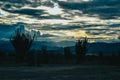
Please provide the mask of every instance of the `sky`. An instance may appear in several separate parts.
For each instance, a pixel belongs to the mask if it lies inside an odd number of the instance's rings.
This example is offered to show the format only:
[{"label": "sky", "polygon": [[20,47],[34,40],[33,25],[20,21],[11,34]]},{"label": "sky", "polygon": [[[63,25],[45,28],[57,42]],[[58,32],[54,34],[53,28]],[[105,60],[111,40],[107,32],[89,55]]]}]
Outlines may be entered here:
[{"label": "sky", "polygon": [[24,25],[25,27],[25,31],[30,31],[32,35],[33,34],[36,33],[38,37],[37,40],[40,41],[53,41],[57,42],[66,41],[74,41],[79,38],[81,37],[85,37],[89,38],[89,42],[119,42],[120,40],[120,0],[0,0],[0,40],[8,40],[10,35],[13,34],[13,33],[16,28]]}]

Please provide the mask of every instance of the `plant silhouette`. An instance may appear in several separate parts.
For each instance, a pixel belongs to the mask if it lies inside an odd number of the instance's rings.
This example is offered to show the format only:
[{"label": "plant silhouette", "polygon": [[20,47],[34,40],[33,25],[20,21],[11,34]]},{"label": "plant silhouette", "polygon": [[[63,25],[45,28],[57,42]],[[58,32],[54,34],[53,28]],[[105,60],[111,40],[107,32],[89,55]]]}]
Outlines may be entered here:
[{"label": "plant silhouette", "polygon": [[83,59],[84,59],[87,52],[87,46],[88,40],[85,36],[85,38],[79,39],[76,41],[75,48],[76,53],[77,63],[81,63]]},{"label": "plant silhouette", "polygon": [[16,57],[18,62],[24,62],[27,57],[28,54],[27,54],[29,50],[32,45],[32,44],[35,39],[35,34],[33,37],[28,33],[22,32],[20,28],[18,28],[15,32],[15,34],[10,37],[10,40],[16,52]]}]

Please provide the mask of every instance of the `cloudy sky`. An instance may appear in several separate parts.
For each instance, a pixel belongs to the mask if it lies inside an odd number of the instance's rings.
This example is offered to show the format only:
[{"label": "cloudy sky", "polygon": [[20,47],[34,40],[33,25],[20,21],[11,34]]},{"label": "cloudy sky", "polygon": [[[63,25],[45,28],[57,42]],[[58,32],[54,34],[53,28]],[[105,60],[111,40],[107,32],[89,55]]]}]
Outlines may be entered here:
[{"label": "cloudy sky", "polygon": [[90,42],[116,42],[120,41],[120,0],[0,0],[0,35],[1,33],[0,38],[2,40],[7,40],[8,36],[15,30],[18,25],[19,27],[21,23],[25,25],[25,30],[30,31],[33,33],[37,33],[39,37],[38,36],[38,40],[57,41],[75,41],[77,38],[86,36],[87,37],[88,37]]}]

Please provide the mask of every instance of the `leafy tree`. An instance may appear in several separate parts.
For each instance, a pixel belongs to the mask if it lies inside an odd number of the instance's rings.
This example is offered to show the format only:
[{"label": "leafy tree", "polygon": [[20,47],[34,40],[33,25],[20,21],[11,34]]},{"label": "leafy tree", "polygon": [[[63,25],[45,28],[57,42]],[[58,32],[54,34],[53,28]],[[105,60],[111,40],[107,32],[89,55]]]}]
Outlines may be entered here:
[{"label": "leafy tree", "polygon": [[10,40],[17,54],[16,55],[17,61],[20,62],[26,61],[25,60],[26,58],[28,54],[27,54],[29,50],[32,45],[32,44],[35,39],[35,34],[33,37],[28,33],[22,32],[20,28],[18,28],[15,32],[15,34],[10,37]]},{"label": "leafy tree", "polygon": [[76,41],[75,48],[77,60],[77,63],[80,63],[84,58],[87,52],[87,46],[88,40],[85,36],[85,38],[79,39]]}]

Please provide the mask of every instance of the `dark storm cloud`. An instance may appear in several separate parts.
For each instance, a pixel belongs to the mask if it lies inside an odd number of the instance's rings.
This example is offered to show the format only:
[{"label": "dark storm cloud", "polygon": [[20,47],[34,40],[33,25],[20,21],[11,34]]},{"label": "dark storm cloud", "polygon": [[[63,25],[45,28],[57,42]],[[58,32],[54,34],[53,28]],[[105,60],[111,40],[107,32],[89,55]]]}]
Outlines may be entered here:
[{"label": "dark storm cloud", "polygon": [[32,4],[31,0],[0,0],[0,2],[2,2],[7,3],[5,2],[10,3],[16,4],[14,3],[25,4]]},{"label": "dark storm cloud", "polygon": [[31,4],[26,0],[0,0],[1,4],[2,2],[1,6],[7,3],[11,4],[17,7],[21,7],[25,5],[26,4]]},{"label": "dark storm cloud", "polygon": [[83,27],[81,26],[77,26],[73,25],[69,26],[70,25],[66,26],[68,25],[64,26],[63,26],[52,28],[55,30],[70,30],[79,29]]},{"label": "dark storm cloud", "polygon": [[44,14],[44,10],[40,10],[30,9],[25,9],[13,10],[8,10],[4,8],[1,8],[4,10],[11,13],[14,13],[26,15],[37,16],[41,16],[39,15]]},{"label": "dark storm cloud", "polygon": [[120,36],[118,38],[120,41]]},{"label": "dark storm cloud", "polygon": [[[40,19],[38,18],[43,19],[68,19],[66,18],[62,18],[61,15],[50,15],[49,13],[42,9],[43,10],[39,9],[34,9],[36,8],[33,9],[29,8],[29,7],[25,9],[21,7],[25,7],[23,5],[16,3],[14,4],[10,3],[6,3],[2,5],[1,8],[3,10],[11,13],[23,15],[29,15],[30,18],[36,18]],[[44,14],[46,14],[46,16],[41,16]],[[17,6],[17,4],[18,4],[18,5]]]},{"label": "dark storm cloud", "polygon": [[0,0],[0,2],[7,2],[16,3],[20,3],[26,0]]},{"label": "dark storm cloud", "polygon": [[62,8],[70,10],[79,10],[83,11],[84,14],[89,14],[91,16],[96,14],[101,18],[106,19],[117,18],[115,17],[120,16],[119,12],[120,14],[120,8],[119,10],[120,6],[120,0],[108,0],[110,1],[106,0],[93,0],[93,1],[82,3],[77,3],[63,2],[59,2],[59,4]]},{"label": "dark storm cloud", "polygon": [[[0,0],[0,6],[2,10],[4,15],[0,20],[7,23],[7,21],[14,20],[11,22],[18,22],[19,18],[18,16],[20,16],[20,21],[24,22],[24,19],[27,20],[27,19],[30,20],[32,19],[36,21],[35,26],[36,24],[39,26],[35,27],[33,25],[35,24],[29,25],[32,27],[26,27],[28,31],[34,29],[32,30],[39,31],[37,32],[36,32],[40,38],[40,40],[43,39],[50,40],[55,40],[59,41],[58,37],[66,35],[66,39],[62,39],[64,40],[71,40],[71,38],[69,39],[67,37],[67,34],[64,34],[68,31],[72,33],[76,33],[72,38],[74,38],[74,36],[76,36],[77,32],[76,32],[77,30],[79,35],[79,31],[82,31],[89,36],[90,35],[92,40],[102,40],[106,38],[112,39],[113,38],[120,40],[120,35],[119,37],[120,31],[120,25],[118,19],[113,20],[115,19],[113,18],[118,18],[120,15],[120,1],[118,0],[95,0],[87,2],[79,2],[82,0],[68,0],[64,2],[56,0],[52,0],[54,2],[51,2],[51,0],[46,0],[45,2],[41,3],[41,2],[41,0]],[[10,36],[14,31],[16,29],[16,25],[1,26],[0,24],[0,39],[5,38],[3,39],[8,39]],[[51,9],[55,7],[58,7],[58,9],[61,9],[62,14],[50,14],[48,10],[47,12],[47,9],[44,9],[44,7]],[[71,21],[67,24],[61,24],[56,22],[56,24],[52,24],[52,19],[62,19],[63,21],[66,20]],[[44,22],[42,26],[39,22],[41,19],[46,21],[48,19],[50,20],[51,18],[51,23]],[[104,19],[112,19],[109,23],[109,20],[102,20]],[[27,26],[28,25],[29,22],[25,22]],[[38,9],[42,5],[43,8]],[[7,10],[7,13],[4,13],[4,11],[6,12]],[[83,17],[85,19],[82,21]],[[18,14],[19,15],[14,15],[14,14]],[[93,22],[91,22],[92,20],[93,18]],[[40,1],[40,2],[38,2],[36,1]],[[39,33],[39,32],[41,32],[43,33]],[[13,17],[11,18],[8,17]],[[77,18],[78,16],[78,20]],[[90,23],[89,21],[90,19]]]},{"label": "dark storm cloud", "polygon": [[114,27],[112,28],[119,27],[120,27],[120,23],[116,24],[113,24],[108,27]]},{"label": "dark storm cloud", "polygon": [[2,5],[1,8],[1,9],[11,13],[15,13],[29,15],[37,15],[35,16],[42,14],[44,14],[44,10],[43,10],[29,9],[30,8],[26,9],[22,9],[23,6],[19,4],[18,5],[16,4],[17,5],[10,3],[6,3]]},{"label": "dark storm cloud", "polygon": [[92,9],[85,10],[82,12],[87,13],[90,15],[97,14],[98,14],[100,18],[105,19],[114,19],[118,17],[119,15],[120,17],[119,11],[120,13],[120,10],[117,8],[113,8],[111,7],[107,8],[103,7],[105,8],[98,8],[100,7]]},{"label": "dark storm cloud", "polygon": [[49,14],[43,10],[37,10],[39,9],[35,10],[37,9],[21,9],[13,10],[15,9],[10,9],[10,5],[8,5],[4,7],[1,8],[4,10],[11,13],[25,15],[31,15],[28,17],[34,18],[36,18],[40,19],[38,18],[43,19],[65,19],[67,18],[63,18],[59,15],[54,15],[42,16],[42,14]]},{"label": "dark storm cloud", "polygon": [[42,5],[50,7],[54,7],[54,4],[50,1],[49,0],[43,3],[42,4]]},{"label": "dark storm cloud", "polygon": [[[110,31],[111,33],[109,34],[112,34],[111,30],[112,31],[114,31],[113,33],[113,35],[115,31],[116,32],[120,32],[119,25],[118,27],[119,24],[114,25],[116,24],[107,25],[109,24],[91,24],[77,25],[62,25],[58,24],[60,25],[52,25],[37,27],[33,27],[39,30],[55,30],[53,31],[58,30],[64,30],[62,31],[67,30],[82,30],[89,31],[86,33],[90,34],[95,33],[95,34],[99,34],[100,31],[100,34],[103,34],[107,32],[108,31]],[[95,32],[90,32],[92,31],[97,31]],[[106,33],[108,34],[110,33]]]},{"label": "dark storm cloud", "polygon": [[[100,18],[105,19],[111,19],[111,18],[113,19],[118,17],[119,15],[120,17],[120,8],[119,10],[120,6],[120,0],[95,0],[87,2],[83,2],[79,3],[80,2],[76,3],[78,2],[74,3],[76,2],[68,2],[70,1],[66,2],[55,0],[53,0],[51,1],[58,2],[60,6],[61,7],[67,11],[68,10],[79,10],[83,12],[83,14],[89,14],[89,16],[91,16],[98,15]],[[54,3],[50,1],[41,2],[42,0],[37,1],[39,0],[32,1],[28,0],[0,0],[0,2],[8,3],[10,3],[6,5],[5,8],[10,8],[11,6],[11,4],[18,8],[18,7],[22,7],[27,4],[28,5],[33,6],[31,7],[36,7],[42,5],[50,7],[53,7],[54,5]],[[15,11],[13,12],[17,13],[21,12],[19,13],[22,14],[20,13],[25,14],[31,15],[30,10],[25,10],[29,12],[30,13],[28,13],[23,10],[21,11]],[[33,14],[37,15],[36,11],[37,12],[39,12],[35,10],[35,11],[35,13],[33,9]]]},{"label": "dark storm cloud", "polygon": [[26,5],[30,5],[32,7],[36,7],[42,5],[50,7],[53,7],[54,5],[51,1],[47,0],[49,1],[46,0],[44,3],[43,0],[0,0],[0,2],[6,3],[10,3],[14,5],[15,4],[22,5],[22,6]]},{"label": "dark storm cloud", "polygon": [[[44,26],[37,28],[40,30],[71,30],[78,29],[82,29],[82,26],[77,26],[73,25],[69,26],[71,25],[59,25],[55,26],[54,24],[54,27],[50,26]],[[35,28],[35,27],[34,26],[34,28]]]},{"label": "dark storm cloud", "polygon": [[[119,35],[120,31],[120,27],[119,29],[120,25],[120,24],[110,24],[112,25],[108,24],[110,25],[106,24],[105,25],[104,24],[100,24],[96,25],[86,25],[86,27],[82,29],[85,30],[87,34],[92,35],[107,35],[108,36]],[[92,28],[92,26],[93,26],[93,27]]]},{"label": "dark storm cloud", "polygon": [[40,15],[36,16],[37,15],[33,16],[35,15],[31,16],[31,18],[42,19],[62,19],[69,20],[69,19],[61,17],[60,15],[52,15],[44,16]]},{"label": "dark storm cloud", "polygon": [[[106,29],[115,28],[119,28],[120,26],[120,24],[119,23],[113,24],[108,24],[110,23],[106,24],[108,23],[104,24],[98,24],[100,23],[96,24],[84,24],[84,27],[88,28],[95,27],[96,27],[96,28],[101,26],[100,30],[101,29],[106,28]],[[103,26],[105,27],[102,27]]]},{"label": "dark storm cloud", "polygon": [[52,28],[52,26],[44,26],[40,28],[37,29],[42,30],[52,30],[56,31],[55,30],[57,31],[62,30],[62,31],[66,30],[64,31],[69,30],[83,30],[89,35],[105,35],[112,36],[118,34],[119,34],[120,30],[119,28],[119,24],[115,24],[117,25],[113,24],[109,25],[105,24],[96,24],[92,25],[80,25],[82,26],[78,25],[56,25],[55,27],[55,24]]},{"label": "dark storm cloud", "polygon": [[99,30],[101,31],[95,30],[89,30],[85,32],[90,35],[99,35],[104,33],[105,35],[106,30]]},{"label": "dark storm cloud", "polygon": [[117,34],[117,32],[116,31],[108,30],[87,30],[86,33],[90,35],[106,35],[111,36]]}]

